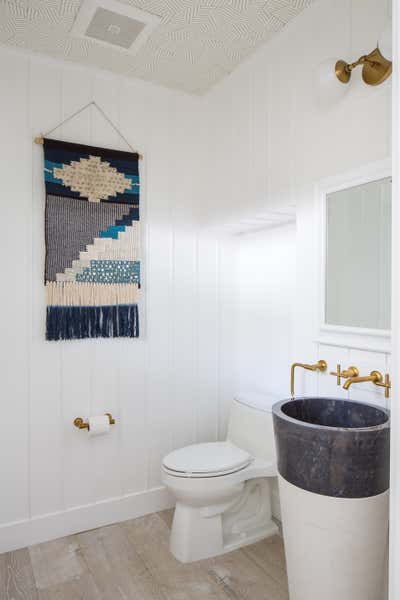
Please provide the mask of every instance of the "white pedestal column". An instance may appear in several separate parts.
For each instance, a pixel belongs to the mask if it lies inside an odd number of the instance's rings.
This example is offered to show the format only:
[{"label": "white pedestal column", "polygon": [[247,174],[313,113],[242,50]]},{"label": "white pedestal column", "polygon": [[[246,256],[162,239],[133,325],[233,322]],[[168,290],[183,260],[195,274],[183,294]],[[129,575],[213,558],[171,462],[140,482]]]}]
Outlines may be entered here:
[{"label": "white pedestal column", "polygon": [[345,499],[326,496],[305,491],[289,483],[279,475],[279,482],[285,549],[289,582],[290,600],[386,600],[385,585],[387,565],[389,492],[368,498],[356,499]]}]

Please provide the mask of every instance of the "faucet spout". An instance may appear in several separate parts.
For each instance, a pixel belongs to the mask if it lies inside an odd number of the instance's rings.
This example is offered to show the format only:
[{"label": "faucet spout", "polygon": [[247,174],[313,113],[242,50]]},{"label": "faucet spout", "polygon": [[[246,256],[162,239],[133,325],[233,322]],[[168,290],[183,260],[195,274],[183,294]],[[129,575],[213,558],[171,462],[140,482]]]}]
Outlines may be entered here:
[{"label": "faucet spout", "polygon": [[343,386],[344,390],[348,390],[352,384],[357,383],[367,382],[371,382],[375,384],[379,384],[383,382],[382,374],[378,371],[372,371],[369,376],[361,376],[351,377],[346,380]]},{"label": "faucet spout", "polygon": [[295,392],[294,388],[295,380],[295,368],[298,367],[302,368],[306,370],[323,372],[327,370],[327,364],[325,360],[320,360],[315,364],[309,364],[297,362],[292,364],[291,369],[291,386],[290,384],[291,397],[294,398]]}]

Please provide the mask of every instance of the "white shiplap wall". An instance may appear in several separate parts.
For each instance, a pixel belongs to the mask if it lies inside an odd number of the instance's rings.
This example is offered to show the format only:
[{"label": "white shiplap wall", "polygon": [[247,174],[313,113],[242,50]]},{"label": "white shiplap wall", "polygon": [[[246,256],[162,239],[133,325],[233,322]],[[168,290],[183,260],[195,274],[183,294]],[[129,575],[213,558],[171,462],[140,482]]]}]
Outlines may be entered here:
[{"label": "white shiplap wall", "polygon": [[[235,346],[237,280],[234,275],[236,242],[218,239],[204,225],[229,226],[296,204],[296,271],[292,360],[328,359],[330,366],[355,363],[364,371],[389,368],[388,354],[315,344],[315,272],[316,268],[314,186],[321,179],[390,155],[390,81],[374,90],[361,84],[358,72],[347,99],[326,109],[316,106],[314,72],[319,62],[332,55],[352,59],[372,49],[388,15],[387,3],[380,0],[319,0],[204,99],[193,99],[154,86],[0,50],[0,147],[3,284],[1,311],[2,432],[0,439],[1,500],[0,505],[0,551],[153,510],[169,502],[160,488],[159,468],[161,456],[171,448],[196,440],[212,440],[225,434],[228,403],[241,378],[240,363],[232,367],[232,351]],[[143,339],[48,344],[43,341],[44,307],[42,279],[43,257],[43,191],[40,149],[32,144],[32,136],[50,127],[91,99],[96,99],[146,157],[145,303],[147,322]],[[57,133],[66,139],[119,147],[120,141],[95,113],[83,115]],[[88,441],[86,434],[72,429],[72,418],[108,409],[116,415],[118,423],[109,436]],[[265,361],[253,378],[267,383],[275,374],[268,371],[268,357],[273,355],[280,375],[276,390],[287,390],[287,353],[277,356],[274,335],[256,341],[260,348],[265,341]],[[331,376],[298,373],[298,392],[342,393]],[[361,385],[351,395],[383,402],[381,390]],[[245,352],[240,335],[236,342]]]},{"label": "white shiplap wall", "polygon": [[[220,282],[230,278],[229,245],[198,227],[198,204],[202,191],[198,183],[203,145],[197,130],[200,101],[162,88],[3,49],[0,53],[0,167],[1,173],[2,271],[0,363],[2,374],[2,429],[0,437],[1,500],[0,505],[0,551],[155,510],[170,503],[160,483],[160,458],[173,448],[193,442],[216,439],[230,393],[229,361],[231,342],[229,307],[221,307],[227,287]],[[136,148],[144,154],[142,212],[144,227],[144,302],[142,308],[142,337],[138,340],[92,340],[57,343],[44,342],[45,309],[43,283],[44,241],[44,187],[42,179],[42,148],[33,143],[33,136],[48,130],[91,100],[96,100]],[[57,130],[52,136],[72,141],[126,149],[123,142],[93,108]],[[117,422],[108,436],[92,439],[72,426],[73,417],[106,412],[112,412]]]},{"label": "white shiplap wall", "polygon": [[[351,88],[344,99],[323,107],[318,101],[316,74],[320,63],[335,56],[351,61],[373,49],[390,16],[390,2],[379,0],[318,0],[205,97],[209,122],[210,167],[213,193],[204,209],[204,219],[218,226],[228,222],[232,225],[265,220],[271,213],[296,211],[294,305],[293,314],[286,308],[287,320],[293,318],[293,329],[278,328],[275,321],[267,334],[264,325],[270,318],[268,311],[276,290],[276,273],[280,269],[288,274],[290,268],[284,261],[289,244],[282,253],[280,237],[273,229],[260,233],[271,256],[262,260],[255,241],[253,260],[250,235],[245,243],[249,270],[262,263],[266,279],[243,292],[241,279],[237,279],[236,296],[247,298],[238,317],[250,325],[238,331],[238,356],[246,356],[247,372],[241,372],[244,363],[238,359],[239,379],[247,385],[264,386],[285,394],[289,391],[289,363],[293,361],[313,362],[322,357],[329,362],[329,370],[335,370],[338,361],[344,368],[355,363],[363,374],[375,369],[390,371],[390,357],[388,352],[371,352],[345,346],[317,344],[319,274],[320,262],[318,240],[320,223],[315,201],[315,186],[326,177],[339,175],[391,156],[391,79],[376,88],[363,84],[360,69],[353,72]],[[346,395],[330,374],[318,374],[298,372],[296,392]],[[384,392],[369,383],[351,387],[350,397],[385,404]],[[249,301],[260,309],[260,314],[242,315]],[[281,312],[287,305],[287,286],[281,286]],[[288,347],[292,336],[291,357],[281,347]],[[258,355],[249,366],[249,358],[258,353],[263,352],[263,360]]]},{"label": "white shiplap wall", "polygon": [[288,374],[293,352],[292,346],[296,272],[296,224],[292,223],[238,236],[238,265],[237,314],[236,318],[238,346],[236,352],[237,370],[240,383],[238,387],[243,390],[269,391],[283,398],[288,394]]}]

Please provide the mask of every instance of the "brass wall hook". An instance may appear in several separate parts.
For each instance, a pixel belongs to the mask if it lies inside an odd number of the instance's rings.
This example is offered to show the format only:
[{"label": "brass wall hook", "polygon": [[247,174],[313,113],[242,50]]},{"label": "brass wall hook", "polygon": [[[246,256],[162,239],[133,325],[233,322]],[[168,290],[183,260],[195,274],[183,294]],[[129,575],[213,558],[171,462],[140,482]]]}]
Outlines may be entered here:
[{"label": "brass wall hook", "polygon": [[340,386],[341,384],[341,379],[344,378],[358,377],[359,373],[359,371],[357,367],[353,366],[348,367],[348,369],[342,371],[341,369],[341,365],[337,363],[337,368],[336,372],[330,372],[330,375],[336,376],[337,380],[337,385]]},{"label": "brass wall hook", "polygon": [[[89,430],[90,428],[89,424],[88,422],[83,420],[84,419],[80,417],[76,417],[73,422],[74,426],[78,428],[79,429],[85,429]],[[111,413],[105,413],[106,416],[108,416],[110,425],[111,425],[115,424],[115,420],[112,416]]]},{"label": "brass wall hook", "polygon": [[323,372],[326,371],[328,366],[326,360],[320,360],[315,364],[297,363],[293,363],[291,367],[291,372],[290,391],[292,399],[295,395],[295,368],[298,367],[302,368],[306,370]]}]

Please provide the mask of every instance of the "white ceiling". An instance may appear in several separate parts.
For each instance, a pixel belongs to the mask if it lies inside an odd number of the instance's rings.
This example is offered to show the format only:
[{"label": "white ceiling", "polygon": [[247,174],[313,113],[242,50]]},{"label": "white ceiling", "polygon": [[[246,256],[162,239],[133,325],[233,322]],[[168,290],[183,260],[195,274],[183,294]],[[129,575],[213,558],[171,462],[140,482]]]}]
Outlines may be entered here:
[{"label": "white ceiling", "polygon": [[120,0],[124,3],[160,16],[161,20],[146,42],[135,55],[90,40],[73,37],[70,33],[82,0],[0,0],[0,44],[23,48],[88,65],[99,67],[124,75],[141,78],[194,94],[202,94],[232,71],[242,60],[267,41],[314,0]]}]

